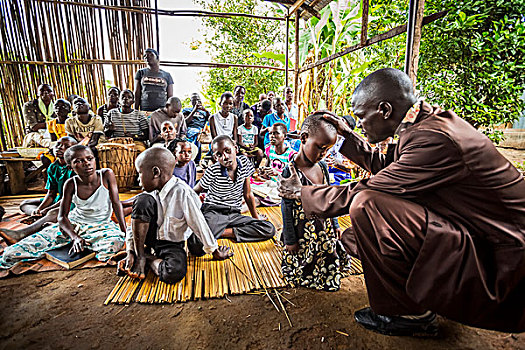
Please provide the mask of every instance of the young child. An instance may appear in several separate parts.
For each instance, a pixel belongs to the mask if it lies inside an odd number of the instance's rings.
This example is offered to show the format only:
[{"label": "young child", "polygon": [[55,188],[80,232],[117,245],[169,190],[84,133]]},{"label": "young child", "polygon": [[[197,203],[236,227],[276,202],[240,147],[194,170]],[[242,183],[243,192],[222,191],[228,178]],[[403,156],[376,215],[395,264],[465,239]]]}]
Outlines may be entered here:
[{"label": "young child", "polygon": [[[82,145],[76,145],[71,147],[65,152],[64,157],[67,163],[77,175],[66,181],[64,185],[64,191],[59,210],[58,223],[45,228],[41,231],[23,239],[17,243],[6,248],[0,259],[0,268],[6,269],[10,268],[20,261],[28,261],[42,258],[47,251],[61,247],[73,241],[72,252],[80,252],[87,246],[96,253],[96,258],[101,261],[106,261],[123,247],[126,228],[121,204],[118,195],[118,190],[114,173],[111,169],[96,170],[95,158],[90,148]],[[119,222],[119,227],[110,219],[113,209]],[[72,202],[76,206],[70,211]]]},{"label": "young child", "polygon": [[87,144],[92,150],[98,143],[101,138],[103,138],[103,131],[104,129],[102,119],[98,116],[91,112],[89,103],[83,97],[77,97],[74,101],[73,105],[75,114],[66,120],[65,125],[65,129],[68,135],[74,138],[79,142],[83,144]]},{"label": "young child", "polygon": [[254,117],[253,111],[250,109],[244,109],[243,114],[244,124],[238,127],[238,136],[239,138],[238,143],[240,148],[240,152],[245,155],[253,155],[255,158],[255,166],[258,167],[264,155],[262,150],[258,146],[258,134],[259,134],[257,126],[253,125]]},{"label": "young child", "polygon": [[234,98],[232,92],[226,92],[221,95],[219,104],[221,107],[221,112],[215,114],[211,117],[209,121],[211,132],[212,138],[222,135],[228,136],[236,142],[238,141],[237,128],[237,122],[238,124],[237,116],[231,112],[233,105]]},{"label": "young child", "polygon": [[120,108],[115,108],[108,112],[108,116],[104,128],[105,133],[107,137],[129,137],[134,139],[136,148],[141,151],[146,149],[145,141],[149,139],[149,127],[148,122],[143,113],[132,108],[134,101],[134,95],[132,91],[127,88],[120,93]]},{"label": "young child", "polygon": [[[126,242],[127,257],[118,264],[118,271],[126,273],[132,277],[141,279],[145,278],[146,262],[164,283],[176,283],[184,278],[187,268],[187,258],[183,243],[188,240],[188,250],[194,255],[201,256],[207,253],[213,254],[214,259],[221,260],[226,259],[233,255],[227,247],[219,247],[216,240],[211,233],[200,210],[200,200],[194,191],[185,183],[172,175],[176,160],[166,148],[155,147],[145,151],[138,156],[135,163],[139,176],[140,183],[146,192],[137,196],[133,205],[131,228],[127,233]],[[155,255],[146,255],[144,245],[153,249]]]},{"label": "young child", "polygon": [[192,145],[188,141],[182,140],[177,140],[175,144],[175,148],[172,152],[176,159],[176,163],[175,167],[173,171],[173,175],[182,180],[192,188],[195,186],[196,178],[196,166],[192,159],[192,152],[193,154]]},{"label": "young child", "polygon": [[269,162],[269,166],[272,171],[267,173],[270,175],[278,175],[282,173],[285,167],[291,160],[296,153],[294,150],[285,143],[287,129],[285,124],[279,122],[272,125],[270,133],[270,144],[266,148],[265,152]]},{"label": "young child", "polygon": [[56,141],[61,138],[67,135],[65,124],[69,114],[71,111],[71,104],[67,100],[63,99],[58,99],[54,105],[55,114],[57,117],[47,122],[47,129],[50,135],[52,141]]},{"label": "young child", "polygon": [[280,122],[285,124],[287,131],[289,130],[290,126],[290,118],[286,115],[285,110],[285,105],[283,101],[280,97],[275,97],[273,100],[273,105],[275,112],[271,114],[266,115],[264,118],[262,126],[263,126],[260,131],[260,135],[264,137],[264,146],[266,147],[270,141],[268,132],[269,134],[270,129],[275,123]]},{"label": "young child", "polygon": [[[212,232],[215,237],[229,238],[234,239],[238,242],[247,242],[262,241],[272,238],[276,231],[274,225],[267,221],[260,220],[255,207],[255,200],[250,188],[250,177],[255,171],[252,163],[243,155],[237,156],[237,148],[233,140],[228,135],[220,135],[213,140],[211,145],[213,156],[217,162],[206,169],[204,175],[194,189],[198,193],[208,191],[201,209]],[[242,197],[244,197],[252,217],[241,215]]]},{"label": "young child", "polygon": [[[320,290],[335,291],[339,289],[343,270],[349,267],[349,257],[338,238],[341,232],[335,219],[310,219],[306,218],[300,201],[291,200],[282,198],[283,227],[282,238],[286,247],[282,262],[282,272],[286,281],[295,286],[303,286]],[[330,147],[334,145],[337,139],[337,133],[334,126],[321,117],[325,114],[330,114],[330,112],[318,112],[306,118],[301,129],[301,145],[300,150],[293,161],[284,170],[282,176],[287,177],[297,174],[302,184],[308,186],[319,184],[329,184],[329,179],[327,166],[322,160]]]},{"label": "young child", "polygon": [[47,181],[46,185],[47,193],[44,198],[26,199],[20,205],[20,209],[24,214],[33,216],[40,217],[37,221],[19,230],[0,229],[0,234],[3,233],[7,236],[6,240],[10,243],[14,243],[13,239],[17,241],[31,234],[38,232],[46,223],[56,223],[60,204],[63,194],[63,187],[65,182],[75,174],[68,166],[64,158],[64,152],[77,143],[75,139],[66,136],[59,139],[56,144],[54,150],[55,150],[56,160],[47,168]]}]

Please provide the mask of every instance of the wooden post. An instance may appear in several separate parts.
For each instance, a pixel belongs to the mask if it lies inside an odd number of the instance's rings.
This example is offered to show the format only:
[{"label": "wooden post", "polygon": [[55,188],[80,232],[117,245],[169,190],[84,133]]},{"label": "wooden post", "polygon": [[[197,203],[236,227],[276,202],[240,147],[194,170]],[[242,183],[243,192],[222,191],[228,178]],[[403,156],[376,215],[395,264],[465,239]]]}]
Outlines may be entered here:
[{"label": "wooden post", "polygon": [[369,4],[369,0],[363,0],[362,3],[362,16],[361,37],[361,45],[363,48],[366,44],[368,33],[367,34],[368,28],[368,22]]},{"label": "wooden post", "polygon": [[285,55],[285,86],[288,86],[289,78],[289,16],[286,16],[286,36]]},{"label": "wooden post", "polygon": [[297,103],[298,99],[299,79],[299,16],[297,13],[295,16],[295,64],[294,71],[295,69],[294,80],[294,103],[298,104]]},{"label": "wooden post", "polygon": [[159,53],[160,55],[160,43],[159,30],[159,26],[158,7],[158,0],[155,0],[155,12],[156,30],[156,49]]},{"label": "wooden post", "polygon": [[422,33],[423,21],[425,0],[418,0],[418,4],[416,14],[413,42],[410,63],[408,73],[413,83],[414,87],[416,87],[417,75],[419,56],[420,45]]},{"label": "wooden post", "polygon": [[413,49],[414,38],[415,22],[418,3],[418,0],[409,0],[409,7],[407,21],[407,38],[406,42],[405,63],[404,70],[406,74],[409,74],[409,68],[411,64],[412,53]]}]

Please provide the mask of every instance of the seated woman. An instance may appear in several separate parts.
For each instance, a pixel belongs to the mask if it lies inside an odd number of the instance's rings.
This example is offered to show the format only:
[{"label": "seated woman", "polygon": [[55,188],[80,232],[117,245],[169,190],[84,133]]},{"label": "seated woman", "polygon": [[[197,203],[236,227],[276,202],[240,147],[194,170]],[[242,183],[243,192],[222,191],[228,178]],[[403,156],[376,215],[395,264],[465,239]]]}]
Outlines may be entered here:
[{"label": "seated woman", "polygon": [[121,91],[120,98],[120,103],[121,107],[113,109],[108,113],[108,117],[104,126],[104,130],[107,137],[126,137],[133,138],[136,148],[140,152],[146,150],[146,145],[144,142],[148,140],[149,130],[148,122],[143,114],[139,111],[132,108],[134,101],[134,96],[132,91],[128,89]]},{"label": "seated woman", "polygon": [[46,122],[54,118],[54,106],[53,104],[54,92],[52,88],[49,84],[41,84],[38,88],[38,98],[23,105],[23,116],[26,127],[26,134],[23,141],[23,147],[43,147],[48,148],[51,144],[51,140],[47,134],[46,136]]},{"label": "seated woman", "polygon": [[[126,228],[121,204],[119,200],[115,176],[111,169],[96,170],[95,158],[90,148],[82,145],[75,145],[68,149],[64,156],[67,163],[77,175],[67,180],[64,186],[64,192],[59,211],[58,223],[48,227],[37,233],[23,239],[17,243],[6,248],[0,259],[0,269],[9,269],[19,262],[39,259],[43,257],[46,252],[67,245],[72,240],[73,244],[72,251],[77,252],[84,250],[87,246],[96,253],[96,258],[101,261],[106,261],[123,247]],[[120,226],[117,226],[111,219],[111,215],[114,210]],[[74,209],[70,210],[71,204],[75,205]]]},{"label": "seated woman", "polygon": [[75,174],[68,166],[64,158],[64,152],[78,142],[70,137],[66,136],[59,139],[56,144],[54,149],[56,157],[56,161],[51,164],[47,170],[47,181],[46,185],[47,193],[44,198],[37,198],[24,200],[20,205],[20,210],[27,215],[41,217],[32,224],[20,230],[16,230],[0,229],[0,235],[9,243],[13,243],[29,235],[37,232],[43,228],[47,223],[57,223],[58,211],[63,194],[63,187],[65,182]]}]

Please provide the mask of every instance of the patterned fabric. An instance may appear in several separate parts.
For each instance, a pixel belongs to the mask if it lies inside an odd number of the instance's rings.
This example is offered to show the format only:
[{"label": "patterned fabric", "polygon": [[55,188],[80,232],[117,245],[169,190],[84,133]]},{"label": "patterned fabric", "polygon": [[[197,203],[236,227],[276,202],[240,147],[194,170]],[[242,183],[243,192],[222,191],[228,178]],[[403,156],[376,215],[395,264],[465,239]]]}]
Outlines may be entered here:
[{"label": "patterned fabric", "polygon": [[[45,252],[65,246],[71,241],[70,237],[62,233],[58,223],[46,228],[39,232],[27,237],[15,244],[7,247],[0,259],[0,268],[5,269],[12,268],[17,262],[29,261],[39,259],[45,257]],[[89,245],[89,249],[96,252],[96,258],[101,261],[106,261],[123,248],[124,242],[124,234],[115,223],[111,221],[99,224],[85,224],[71,221],[79,234]]]},{"label": "patterned fabric", "polygon": [[[32,128],[37,124],[46,122],[46,116],[42,112],[39,107],[39,99],[35,99],[35,100],[27,102],[23,105],[23,117],[26,127],[26,132],[32,132]],[[50,118],[54,117],[53,114]]]},{"label": "patterned fabric", "polygon": [[50,134],[55,134],[58,140],[62,137],[67,136],[67,133],[65,129],[65,124],[66,123],[62,124],[58,122],[58,118],[55,118],[47,122],[47,129]]},{"label": "patterned fabric", "polygon": [[259,133],[258,130],[257,126],[253,125],[252,125],[250,129],[247,129],[245,125],[242,125],[238,127],[238,134],[241,138],[242,136],[242,141],[245,146],[250,146],[254,144],[255,143],[255,139]]},{"label": "patterned fabric", "polygon": [[295,150],[290,147],[287,147],[284,153],[280,154],[276,153],[274,145],[267,145],[265,152],[269,160],[269,166],[273,169],[275,169],[278,173],[282,173],[285,168],[296,153]]},{"label": "patterned fabric", "polygon": [[[293,201],[292,209],[293,227],[298,238],[299,250],[296,255],[289,254],[285,249],[281,266],[283,275],[286,281],[295,287],[301,286],[326,291],[337,291],[340,287],[340,281],[344,273],[350,269],[350,258],[344,249],[342,243],[337,238],[330,219],[307,219],[300,201]],[[312,182],[299,170],[297,170],[303,186],[312,186]],[[329,184],[329,179],[326,167],[321,166],[324,177],[324,184]],[[283,220],[286,224],[286,219],[283,212]],[[289,171],[286,167],[287,174],[289,177]]]},{"label": "patterned fabric", "polygon": [[403,119],[401,123],[415,123],[417,117],[420,111],[422,101],[420,100],[418,100],[409,110],[406,114],[404,119]]}]

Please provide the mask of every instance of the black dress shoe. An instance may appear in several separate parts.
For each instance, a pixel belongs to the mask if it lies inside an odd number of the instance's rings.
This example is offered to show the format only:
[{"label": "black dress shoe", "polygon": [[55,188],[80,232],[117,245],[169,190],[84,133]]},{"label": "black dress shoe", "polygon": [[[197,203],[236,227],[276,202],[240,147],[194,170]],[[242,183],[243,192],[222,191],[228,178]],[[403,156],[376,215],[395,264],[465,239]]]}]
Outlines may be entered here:
[{"label": "black dress shoe", "polygon": [[421,319],[409,319],[397,316],[385,316],[374,313],[370,307],[355,311],[354,317],[357,322],[366,328],[382,334],[396,336],[412,336],[433,337],[438,335],[438,323],[436,319],[436,315],[433,313]]}]

